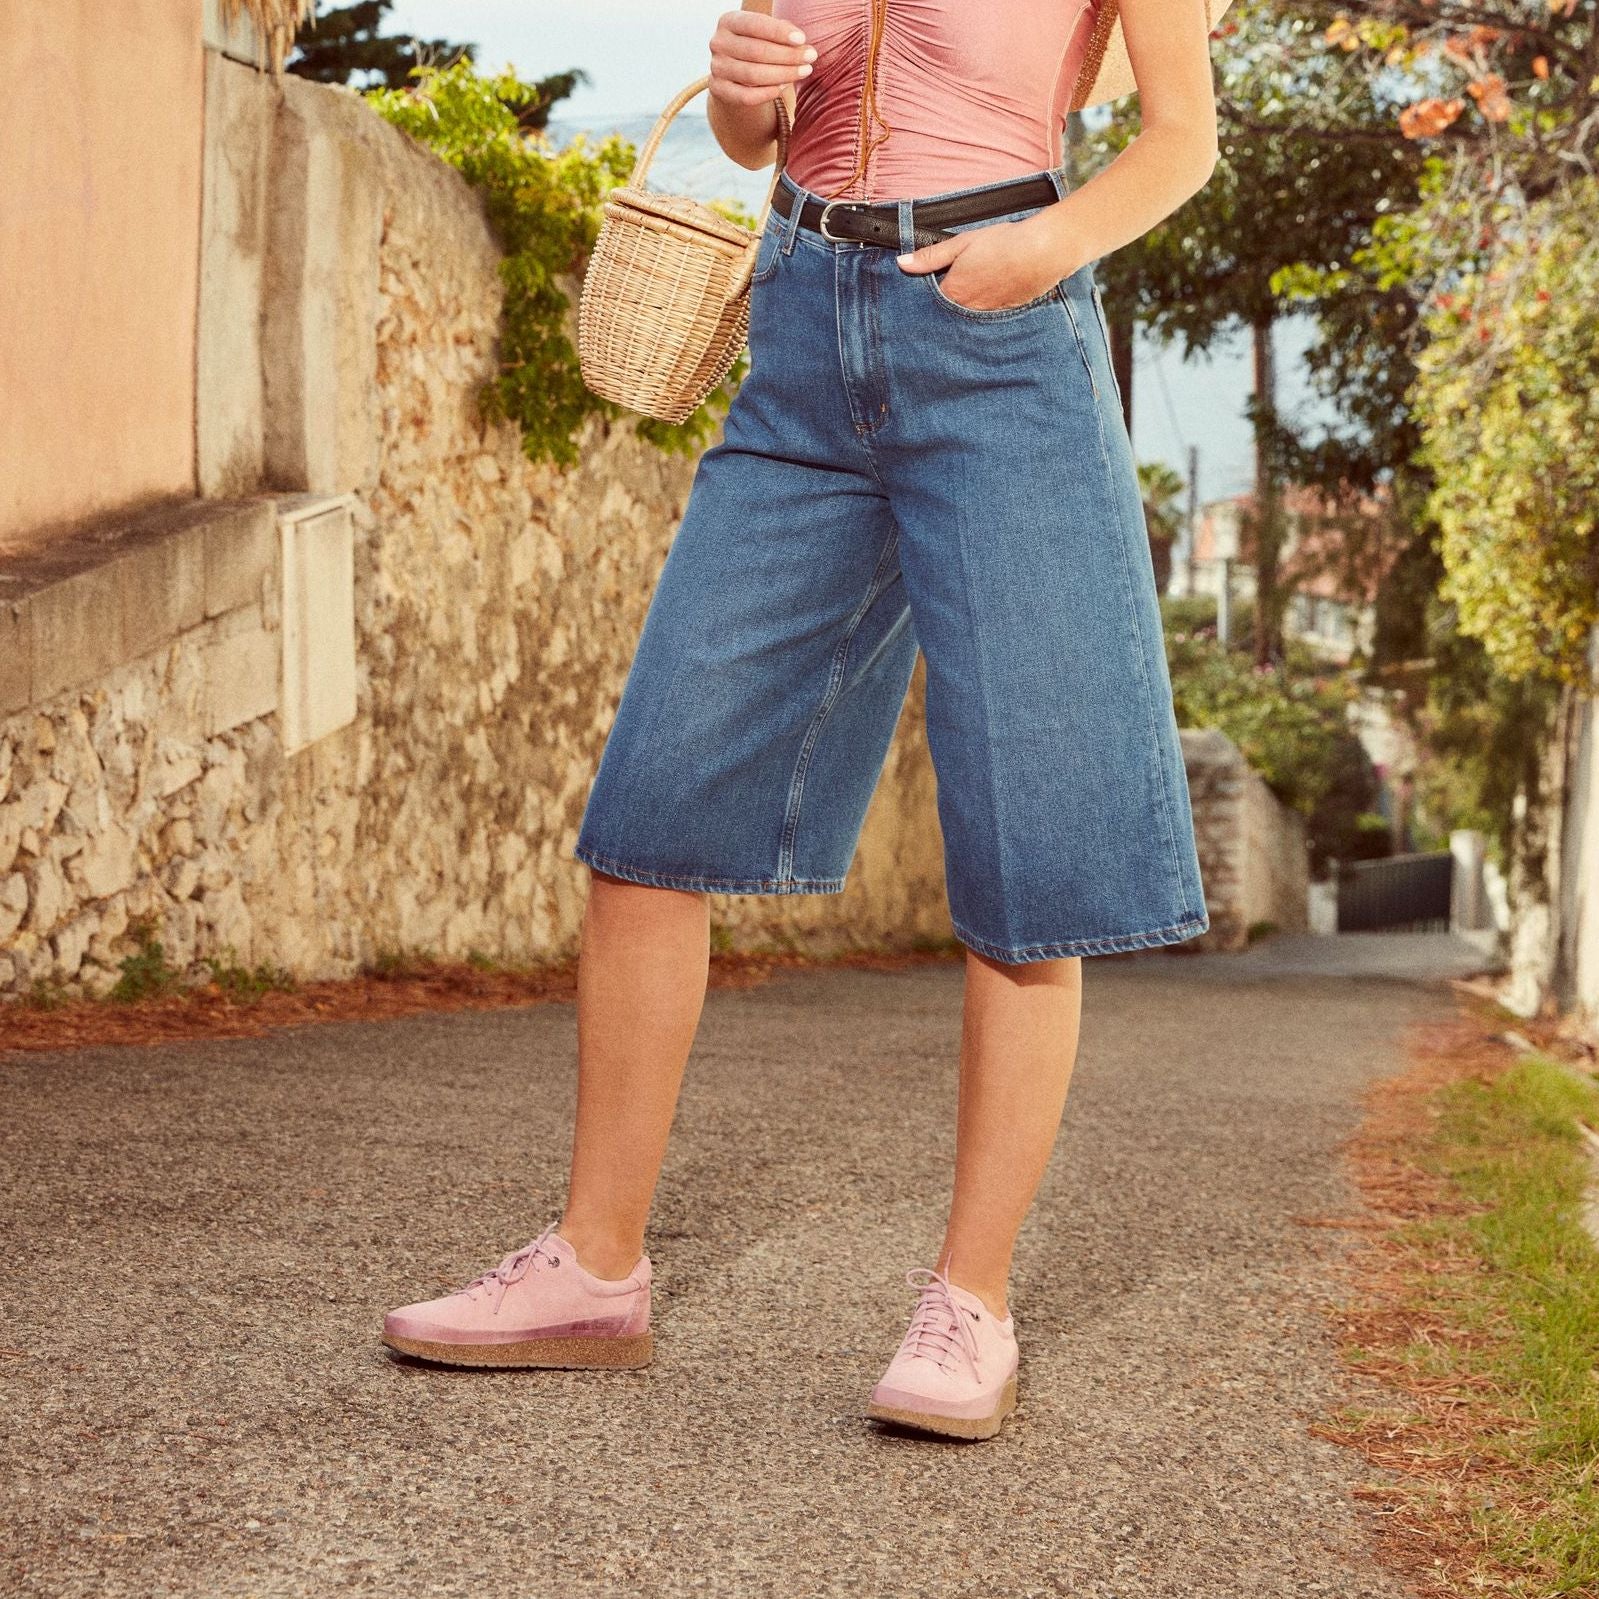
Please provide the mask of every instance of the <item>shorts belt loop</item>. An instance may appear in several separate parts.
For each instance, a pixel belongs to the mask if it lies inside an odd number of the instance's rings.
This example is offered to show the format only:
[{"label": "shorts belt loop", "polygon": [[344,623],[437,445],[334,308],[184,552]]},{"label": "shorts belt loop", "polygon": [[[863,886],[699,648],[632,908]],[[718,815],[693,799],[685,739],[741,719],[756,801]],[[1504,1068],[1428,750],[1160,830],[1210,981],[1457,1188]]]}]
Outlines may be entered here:
[{"label": "shorts belt loop", "polygon": [[1066,175],[1065,162],[1060,165],[1049,169],[1047,174],[1056,190],[1058,198],[1064,198],[1069,191],[1069,185]]},{"label": "shorts belt loop", "polygon": [[899,233],[899,253],[909,253],[916,248],[912,210],[912,198],[902,198],[897,202]]},{"label": "shorts belt loop", "polygon": [[[805,191],[799,190],[791,194],[792,207],[785,221],[780,249],[785,256],[791,255],[794,249],[796,236],[800,225],[801,213],[807,196]],[[781,186],[788,187],[780,176],[778,181]]]}]

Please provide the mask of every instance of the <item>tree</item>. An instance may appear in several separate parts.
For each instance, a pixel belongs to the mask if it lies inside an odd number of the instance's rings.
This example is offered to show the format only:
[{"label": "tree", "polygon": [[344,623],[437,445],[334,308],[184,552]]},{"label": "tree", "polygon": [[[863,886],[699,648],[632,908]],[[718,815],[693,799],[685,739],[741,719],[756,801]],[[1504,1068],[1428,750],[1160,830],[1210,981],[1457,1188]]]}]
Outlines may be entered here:
[{"label": "tree", "polygon": [[[1396,452],[1382,439],[1369,454],[1351,439],[1319,460],[1278,414],[1272,355],[1272,327],[1287,302],[1277,275],[1302,263],[1346,263],[1384,211],[1413,202],[1422,158],[1410,142],[1386,132],[1391,119],[1366,85],[1341,98],[1342,124],[1328,120],[1326,82],[1347,72],[1340,52],[1328,52],[1319,29],[1300,14],[1245,0],[1238,19],[1222,23],[1227,46],[1217,52],[1221,158],[1207,186],[1163,223],[1097,267],[1109,306],[1192,354],[1239,324],[1249,329],[1254,343],[1256,385],[1248,413],[1256,436],[1255,526],[1251,529],[1259,612],[1255,649],[1260,663],[1281,659],[1284,595],[1278,580],[1285,526],[1280,503],[1285,481],[1314,482],[1330,493],[1367,487]],[[1126,141],[1124,129],[1114,124],[1073,144],[1091,167],[1108,161]],[[1392,360],[1393,344],[1380,342],[1386,317],[1368,311],[1363,337],[1374,369]],[[1407,367],[1389,387],[1401,394],[1410,375]],[[1395,393],[1387,407],[1396,420],[1404,411]]]},{"label": "tree", "polygon": [[[1599,621],[1599,239],[1594,230],[1599,181],[1591,179],[1537,202],[1523,217],[1486,275],[1465,274],[1431,319],[1432,338],[1422,358],[1415,400],[1423,430],[1422,454],[1436,476],[1430,505],[1441,530],[1442,597],[1457,604],[1462,631],[1480,640],[1497,669],[1512,680],[1538,676],[1593,690],[1588,638]],[[1513,285],[1506,297],[1496,279]]]},{"label": "tree", "polygon": [[1164,593],[1169,585],[1172,563],[1172,549],[1184,519],[1183,503],[1187,492],[1187,484],[1181,475],[1163,462],[1141,463],[1137,469],[1158,591]]},{"label": "tree", "polygon": [[[385,34],[381,31],[395,0],[361,0],[357,3],[333,8],[303,23],[286,69],[308,78],[328,83],[348,83],[355,74],[363,74],[362,88],[404,89],[412,85],[420,67],[475,62],[476,45]],[[504,75],[496,81],[516,87],[506,89],[505,105],[523,132],[545,132],[552,109],[590,79],[582,69],[572,69],[526,83]]]},{"label": "tree", "polygon": [[414,68],[424,61],[474,60],[475,45],[384,34],[382,28],[395,0],[360,0],[309,17],[299,30],[286,70],[316,81],[346,84],[357,74],[362,74],[362,87],[404,88],[410,79]]}]

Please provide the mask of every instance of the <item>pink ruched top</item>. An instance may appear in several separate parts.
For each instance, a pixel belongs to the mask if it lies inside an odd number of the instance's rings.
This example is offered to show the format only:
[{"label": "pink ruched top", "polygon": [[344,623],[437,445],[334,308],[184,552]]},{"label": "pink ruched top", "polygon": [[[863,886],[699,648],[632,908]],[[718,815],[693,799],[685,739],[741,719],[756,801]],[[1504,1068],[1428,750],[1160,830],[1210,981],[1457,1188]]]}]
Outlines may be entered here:
[{"label": "pink ruched top", "polygon": [[796,82],[795,120],[785,169],[796,182],[828,198],[900,199],[978,185],[1056,166],[1063,160],[1062,135],[1073,88],[1092,32],[1098,0],[774,0],[773,16],[799,26],[818,53],[810,74]]}]

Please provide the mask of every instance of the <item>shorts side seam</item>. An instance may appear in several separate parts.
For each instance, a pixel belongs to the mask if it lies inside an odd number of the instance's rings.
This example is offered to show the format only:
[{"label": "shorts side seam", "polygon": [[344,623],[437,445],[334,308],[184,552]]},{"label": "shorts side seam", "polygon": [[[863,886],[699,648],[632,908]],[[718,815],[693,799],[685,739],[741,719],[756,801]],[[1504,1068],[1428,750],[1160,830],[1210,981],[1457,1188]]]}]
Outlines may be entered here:
[{"label": "shorts side seam", "polygon": [[[1162,721],[1152,681],[1152,668],[1138,621],[1137,590],[1138,581],[1132,569],[1129,528],[1110,455],[1103,401],[1094,404],[1101,457],[1115,508],[1115,517],[1121,536],[1118,541],[1124,584],[1125,614],[1134,654],[1139,664],[1139,675],[1151,731],[1156,733]],[[1165,758],[1157,737],[1154,753],[1160,788],[1162,817],[1166,833],[1168,874],[1178,902],[1186,906],[1188,896],[1179,859],[1174,818],[1174,802],[1167,775]],[[1172,715],[1168,701],[1165,712],[1167,718]]]},{"label": "shorts side seam", "polygon": [[898,545],[898,529],[896,524],[889,533],[863,597],[846,625],[844,635],[835,652],[822,702],[807,731],[792,774],[778,857],[778,878],[783,881],[792,881],[792,870],[805,782],[813,752],[829,714],[842,691],[851,647],[864,619],[887,586],[885,576]]},{"label": "shorts side seam", "polygon": [[644,885],[714,893],[753,894],[841,893],[845,885],[843,878],[805,878],[783,877],[761,878],[719,878],[696,874],[667,873],[637,866],[600,853],[585,845],[577,845],[572,852],[575,858],[608,875]]}]

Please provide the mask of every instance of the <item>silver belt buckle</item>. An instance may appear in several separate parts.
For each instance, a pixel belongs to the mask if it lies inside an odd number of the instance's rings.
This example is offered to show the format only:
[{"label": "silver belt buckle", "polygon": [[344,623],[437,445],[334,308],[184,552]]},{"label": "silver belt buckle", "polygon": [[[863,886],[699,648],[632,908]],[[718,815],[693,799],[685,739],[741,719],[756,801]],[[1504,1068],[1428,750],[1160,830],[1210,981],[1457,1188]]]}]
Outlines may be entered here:
[{"label": "silver belt buckle", "polygon": [[858,207],[862,203],[839,199],[825,201],[817,223],[818,229],[822,236],[832,242],[861,242],[834,235],[828,232],[827,225],[828,214],[835,206],[846,205],[853,205]]}]

